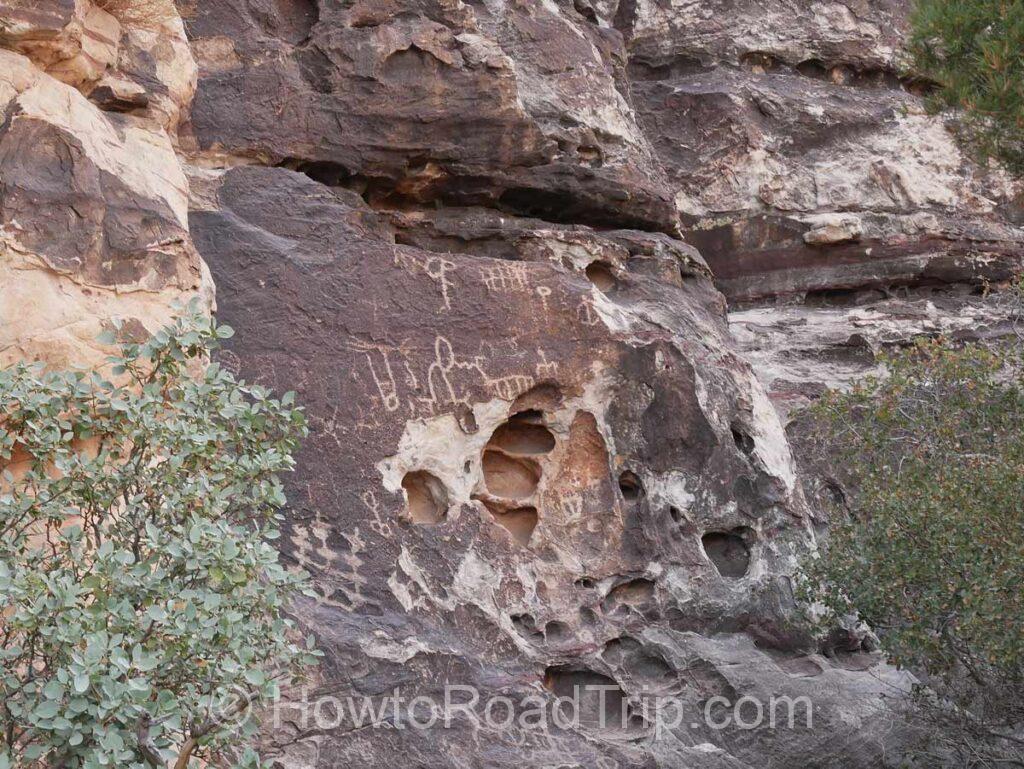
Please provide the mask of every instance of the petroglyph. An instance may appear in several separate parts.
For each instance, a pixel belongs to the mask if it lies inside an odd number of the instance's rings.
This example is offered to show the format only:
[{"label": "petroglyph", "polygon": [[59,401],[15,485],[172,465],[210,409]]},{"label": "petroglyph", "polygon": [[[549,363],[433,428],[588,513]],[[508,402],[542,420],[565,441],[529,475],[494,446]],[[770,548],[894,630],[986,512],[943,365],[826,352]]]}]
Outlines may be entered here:
[{"label": "petroglyph", "polygon": [[496,266],[487,268],[483,273],[483,283],[491,292],[504,293],[515,291],[525,291],[529,289],[528,272],[526,266],[520,263],[503,263]]}]

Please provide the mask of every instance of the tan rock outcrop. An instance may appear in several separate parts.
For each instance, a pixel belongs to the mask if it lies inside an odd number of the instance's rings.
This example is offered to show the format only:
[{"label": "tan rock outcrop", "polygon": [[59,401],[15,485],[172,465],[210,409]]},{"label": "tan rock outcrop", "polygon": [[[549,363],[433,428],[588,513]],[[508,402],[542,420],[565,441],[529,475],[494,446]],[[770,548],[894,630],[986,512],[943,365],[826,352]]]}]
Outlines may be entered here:
[{"label": "tan rock outcrop", "polygon": [[172,141],[176,142],[178,125],[187,119],[197,83],[198,69],[185,33],[183,22],[173,0],[93,0],[99,3],[121,23],[123,31],[117,68],[111,77],[126,80],[145,90],[148,109],[143,112],[167,129]]},{"label": "tan rock outcrop", "polygon": [[[95,338],[113,316],[134,320],[125,328],[154,329],[172,317],[174,305],[198,296],[209,307],[213,289],[188,232],[188,184],[165,126],[174,126],[178,111],[190,101],[195,68],[184,40],[180,18],[168,15],[172,5],[146,13],[137,3],[97,5],[81,0],[75,3],[0,3],[0,42],[14,50],[0,49],[0,336],[0,362],[34,358],[55,365],[90,365],[103,359]],[[113,78],[130,78],[132,73],[151,85],[148,92],[132,79],[135,94],[154,95],[136,115],[102,110],[86,96]],[[162,79],[144,79],[142,70],[130,66],[132,50],[139,50]]]},{"label": "tan rock outcrop", "polygon": [[104,108],[147,116],[167,129],[174,140],[179,122],[187,113],[196,88],[197,68],[186,37],[182,21],[172,0],[0,0],[0,46],[22,53],[46,73],[96,99]]},{"label": "tan rock outcrop", "polygon": [[0,41],[7,47],[25,54],[43,70],[54,77],[76,88],[89,88],[103,77],[107,69],[116,65],[122,26],[115,17],[89,0],[4,0],[0,5]]}]

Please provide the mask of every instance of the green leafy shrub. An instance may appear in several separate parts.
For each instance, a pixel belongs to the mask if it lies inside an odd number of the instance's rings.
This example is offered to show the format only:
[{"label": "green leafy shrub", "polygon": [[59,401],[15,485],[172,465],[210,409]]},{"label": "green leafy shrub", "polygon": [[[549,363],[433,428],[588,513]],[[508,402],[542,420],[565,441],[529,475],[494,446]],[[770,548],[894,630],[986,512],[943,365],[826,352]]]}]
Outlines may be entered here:
[{"label": "green leafy shrub", "polygon": [[292,453],[307,428],[291,393],[275,401],[264,388],[243,384],[216,364],[208,364],[208,353],[230,332],[193,312],[143,344],[123,344],[119,355],[110,359],[110,375],[17,365],[0,372],[0,633],[0,767],[185,767],[226,756],[238,766],[257,766],[260,760],[252,750],[224,750],[233,743],[242,744],[232,725],[313,659],[312,643],[295,642],[292,622],[283,613],[290,598],[306,587],[306,576],[284,569],[273,546],[284,498],[278,474],[293,469]]},{"label": "green leafy shrub", "polygon": [[911,51],[916,71],[939,85],[930,103],[937,109],[952,108],[961,119],[962,134],[983,158],[996,157],[1016,174],[1024,174],[1024,0],[918,0],[912,23]]},{"label": "green leafy shrub", "polygon": [[918,713],[931,724],[932,761],[949,760],[956,766],[1020,765],[1024,716],[1024,394],[1019,373],[1019,348],[956,347],[930,340],[887,359],[888,376],[869,379],[848,392],[829,392],[810,412],[819,449],[849,493],[847,516],[840,515],[821,556],[806,564],[804,597],[826,606],[829,622],[854,614],[875,630],[893,661],[918,673],[931,686],[918,689]]}]

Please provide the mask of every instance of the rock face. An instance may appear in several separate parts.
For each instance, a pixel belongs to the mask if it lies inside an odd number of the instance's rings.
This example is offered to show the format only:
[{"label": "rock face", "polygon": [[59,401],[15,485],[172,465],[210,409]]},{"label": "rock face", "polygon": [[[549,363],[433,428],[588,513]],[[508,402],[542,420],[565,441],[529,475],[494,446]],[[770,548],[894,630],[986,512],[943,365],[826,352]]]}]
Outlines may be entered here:
[{"label": "rock face", "polygon": [[970,285],[956,284],[949,286],[928,286],[910,287],[888,292],[872,289],[824,292],[805,302],[775,306],[755,306],[730,313],[730,326],[743,354],[753,365],[783,420],[820,395],[826,387],[844,387],[865,376],[879,372],[878,356],[888,350],[902,346],[915,338],[943,336],[962,341],[995,340],[1020,332],[1021,307],[1006,294],[989,295]]},{"label": "rock face", "polygon": [[666,3],[640,0],[620,5],[618,23],[629,40],[629,68],[640,119],[671,180],[687,240],[699,248],[715,272],[718,284],[731,300],[760,300],[824,290],[888,287],[926,282],[973,282],[1005,279],[1021,257],[1019,188],[997,174],[986,174],[965,158],[940,120],[924,114],[915,84],[901,80],[901,44],[911,3],[898,0],[841,3],[737,2]]},{"label": "rock face", "polygon": [[582,221],[674,231],[675,219],[670,190],[629,105],[622,37],[613,30],[589,22],[569,5],[528,2],[465,3],[449,0],[326,3],[298,0],[275,3],[195,2],[188,26],[203,73],[190,125],[197,148],[213,158],[220,154],[305,170],[319,180],[358,186],[376,204],[481,204],[558,221]]},{"label": "rock face", "polygon": [[[314,433],[299,458],[285,551],[314,575],[321,596],[298,609],[327,652],[317,695],[380,697],[394,691],[443,703],[445,682],[477,688],[482,704],[499,695],[522,703],[602,682],[631,717],[552,734],[537,730],[503,732],[459,717],[446,730],[316,728],[296,714],[279,734],[281,766],[391,765],[412,754],[422,766],[675,766],[816,765],[875,766],[886,741],[880,694],[899,688],[899,676],[857,646],[844,656],[826,659],[791,624],[793,559],[812,544],[810,525],[781,425],[749,367],[732,349],[720,299],[697,252],[663,235],[627,230],[601,231],[505,217],[488,210],[407,213],[396,228],[349,190],[332,190],[290,170],[240,167],[202,177],[203,208],[192,212],[192,230],[216,277],[221,313],[239,330],[226,361],[276,389],[295,388],[309,409]],[[703,723],[701,707],[709,697],[815,697],[814,727],[788,730],[769,739],[736,728],[717,731]],[[671,729],[656,728],[666,697],[685,704],[686,722]],[[462,247],[439,250],[457,218]]]},{"label": "rock face", "polygon": [[1019,272],[1022,253],[1021,187],[997,171],[982,169],[965,157],[940,119],[925,114],[919,93],[928,86],[905,78],[902,47],[912,3],[902,0],[812,3],[719,1],[684,3],[635,0],[604,11],[628,39],[628,70],[640,122],[672,184],[685,239],[700,250],[734,309],[731,326],[784,417],[828,386],[842,385],[873,370],[877,352],[921,334],[945,333],[976,338],[1006,333],[1012,308],[980,295],[1004,284]]},{"label": "rock face", "polygon": [[[176,132],[176,115],[189,104],[195,83],[195,68],[180,21],[171,4],[112,2],[102,7],[89,2],[0,2],[0,178],[0,360],[37,359],[56,365],[98,363],[103,357],[94,339],[112,317],[135,321],[124,326],[128,333],[157,328],[170,318],[173,304],[197,296],[207,303],[213,298],[203,279],[203,267],[188,232],[188,184],[167,128]],[[91,101],[92,95],[106,91],[132,95],[136,107],[105,98]]]},{"label": "rock face", "polygon": [[[110,316],[133,316],[149,327],[170,315],[173,300],[204,293],[204,258],[216,281],[220,316],[239,332],[222,360],[249,379],[299,394],[313,425],[291,487],[284,555],[313,574],[318,596],[295,607],[326,653],[309,708],[331,696],[342,710],[292,708],[269,723],[263,741],[280,768],[364,767],[879,767],[898,760],[903,738],[885,702],[908,685],[857,633],[819,649],[799,625],[791,576],[821,529],[784,427],[791,409],[872,369],[879,351],[923,332],[976,337],[1006,333],[1014,311],[990,294],[1020,268],[1019,188],[964,157],[939,119],[924,114],[917,84],[899,77],[909,1],[818,2],[719,0],[177,0],[0,0],[0,270],[1,354],[90,363],[99,352],[87,342]],[[476,687],[478,711],[423,731],[389,711],[383,727],[355,724],[348,697],[423,697],[443,705],[446,684]],[[493,697],[509,697],[520,710],[570,694],[584,686],[577,727],[497,729],[481,711]],[[755,716],[775,698],[810,698],[813,723],[773,729]]]}]

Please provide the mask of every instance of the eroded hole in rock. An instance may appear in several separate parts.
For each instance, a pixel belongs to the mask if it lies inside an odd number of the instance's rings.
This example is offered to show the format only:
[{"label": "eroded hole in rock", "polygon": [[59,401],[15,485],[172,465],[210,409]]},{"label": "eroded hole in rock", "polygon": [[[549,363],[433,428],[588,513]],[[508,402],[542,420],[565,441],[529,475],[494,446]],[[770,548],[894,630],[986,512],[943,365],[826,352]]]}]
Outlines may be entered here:
[{"label": "eroded hole in rock", "polygon": [[681,512],[678,507],[673,506],[669,506],[669,513],[670,517],[674,523],[681,524],[684,520]]},{"label": "eroded hole in rock", "polygon": [[537,629],[534,618],[529,614],[519,614],[517,615],[511,615],[510,618],[517,632],[523,637],[535,643],[539,643],[544,641],[544,634],[541,630]]},{"label": "eroded hole in rock", "polygon": [[510,618],[513,624],[516,628],[529,632],[535,632],[535,622],[531,614],[525,613],[521,614],[510,615]]},{"label": "eroded hole in rock", "polygon": [[782,62],[775,56],[769,52],[755,51],[747,52],[740,56],[740,65],[753,71],[763,73],[777,70],[781,68]]},{"label": "eroded hole in rock", "polygon": [[594,168],[599,168],[603,166],[604,156],[601,147],[582,145],[577,148],[576,153],[581,163],[588,165]]},{"label": "eroded hole in rock", "polygon": [[435,524],[444,520],[447,514],[449,503],[448,493],[443,483],[431,473],[424,471],[414,471],[406,474],[402,481],[402,486],[405,492],[407,501],[407,510],[410,517],[416,524]]},{"label": "eroded hole in rock", "polygon": [[505,512],[499,512],[492,510],[492,514],[497,522],[509,532],[517,543],[525,547],[528,545],[538,522],[538,514],[535,507],[521,507]]},{"label": "eroded hole in rock", "polygon": [[631,471],[624,471],[619,478],[619,488],[622,495],[625,500],[630,502],[638,500],[643,494],[643,486],[638,476]]},{"label": "eroded hole in rock", "polygon": [[455,412],[456,418],[460,428],[465,434],[470,435],[477,433],[479,429],[475,416],[471,407],[466,404],[459,404]]},{"label": "eroded hole in rock", "polygon": [[338,163],[327,161],[311,161],[307,162],[285,160],[281,165],[306,175],[318,183],[333,187],[346,187],[354,181],[355,175],[346,167]]},{"label": "eroded hole in rock", "polygon": [[636,578],[618,585],[611,589],[602,603],[602,609],[607,613],[612,613],[623,607],[640,608],[651,605],[654,601],[655,583],[647,578]]},{"label": "eroded hole in rock", "polygon": [[521,455],[542,455],[550,452],[555,446],[555,439],[552,433],[544,426],[534,422],[534,415],[540,412],[529,411],[517,415],[495,430],[487,446],[500,449],[508,454]]},{"label": "eroded hole in rock", "polygon": [[498,451],[488,450],[483,454],[483,468],[486,487],[491,494],[509,499],[528,499],[536,491],[541,475],[540,469],[536,462],[529,459],[512,457]]},{"label": "eroded hole in rock", "polygon": [[429,82],[433,79],[439,77],[442,62],[430,52],[411,46],[412,47],[394,51],[384,59],[382,73],[387,79],[395,81],[400,85],[407,86],[420,82]]},{"label": "eroded hole in rock", "polygon": [[614,290],[618,286],[618,281],[613,272],[611,267],[608,263],[601,261],[593,261],[585,268],[585,273],[590,282],[603,293],[608,293]]},{"label": "eroded hole in rock", "polygon": [[611,665],[621,665],[626,655],[634,652],[640,648],[640,643],[635,639],[630,636],[623,636],[607,641],[601,654],[604,660]]},{"label": "eroded hole in rock", "polygon": [[571,637],[571,632],[569,626],[562,622],[558,621],[551,621],[546,624],[544,631],[545,640],[549,643],[561,643]]},{"label": "eroded hole in rock", "polygon": [[628,717],[627,728],[631,730],[644,730],[648,725],[647,721],[640,712],[634,710],[632,706],[628,706]]},{"label": "eroded hole in rock", "polygon": [[[630,81],[656,81],[675,80],[706,72],[711,68],[706,62],[702,61],[699,57],[680,54],[660,64],[631,57],[627,65]],[[626,5],[636,5],[638,0],[623,0],[619,5],[620,13]],[[616,27],[628,37],[628,30],[619,26],[616,21]]]},{"label": "eroded hole in rock", "polygon": [[732,425],[731,431],[734,442],[738,450],[748,457],[753,455],[755,448],[755,442],[753,438],[748,432],[738,425]]},{"label": "eroded hole in rock", "polygon": [[100,85],[92,90],[87,98],[102,110],[111,112],[128,113],[148,107],[150,102],[149,96],[144,92],[136,92],[125,89],[115,88],[108,85]]},{"label": "eroded hole in rock", "polygon": [[707,556],[720,574],[724,577],[737,579],[746,575],[750,561],[750,549],[747,543],[746,530],[741,528],[728,532],[708,532],[702,538],[702,545]]},{"label": "eroded hole in rock", "polygon": [[825,638],[820,640],[819,649],[825,656],[834,657],[841,653],[851,653],[872,652],[877,650],[877,644],[870,634],[866,634],[855,628],[840,625],[836,625],[830,630]]},{"label": "eroded hole in rock", "polygon": [[829,68],[829,78],[831,82],[840,85],[847,85],[854,81],[867,81],[857,71],[843,65],[836,65]]},{"label": "eroded hole in rock", "polygon": [[514,187],[506,190],[500,194],[497,203],[498,209],[513,214],[544,219],[556,223],[596,226],[605,229],[623,229],[660,230],[665,227],[660,219],[654,218],[641,211],[633,211],[626,207],[611,205],[592,195],[579,195],[561,190],[550,190],[531,187]]},{"label": "eroded hole in rock", "polygon": [[825,80],[829,78],[829,69],[822,60],[814,59],[808,59],[797,64],[795,68],[798,73],[806,77]]},{"label": "eroded hole in rock", "polygon": [[739,694],[729,681],[711,662],[698,658],[688,660],[685,668],[679,671],[680,677],[703,698],[719,696],[734,702]]},{"label": "eroded hole in rock", "polygon": [[804,296],[804,302],[807,306],[816,307],[851,307],[879,301],[885,299],[885,292],[877,289],[856,288],[836,288],[816,289],[807,291]]},{"label": "eroded hole in rock", "polygon": [[544,686],[556,696],[573,699],[579,704],[578,716],[580,725],[586,728],[611,731],[623,731],[636,725],[630,722],[631,714],[628,707],[625,694],[614,679],[591,670],[559,666],[546,668]]},{"label": "eroded hole in rock", "polygon": [[918,97],[923,98],[927,97],[933,94],[942,87],[940,84],[924,77],[908,76],[902,79],[902,83],[908,92]]},{"label": "eroded hole in rock", "polygon": [[511,410],[512,415],[509,420],[523,423],[543,426],[544,420],[543,410],[536,408],[522,408]]},{"label": "eroded hole in rock", "polygon": [[510,409],[510,413],[517,414],[529,411],[540,413],[544,411],[553,411],[562,405],[563,397],[560,388],[555,383],[545,382],[537,385],[516,398]]},{"label": "eroded hole in rock", "polygon": [[676,672],[657,648],[646,648],[636,639],[630,636],[621,636],[607,642],[601,654],[603,660],[614,668],[626,670],[632,680],[644,682],[645,686],[663,690],[665,686],[674,683],[676,679]]}]

